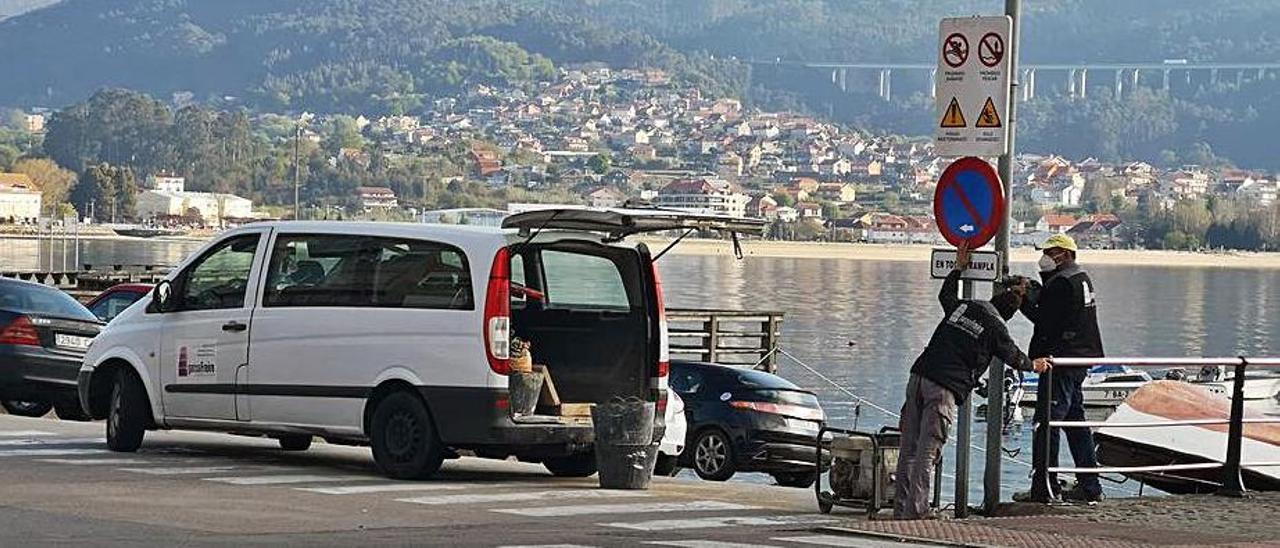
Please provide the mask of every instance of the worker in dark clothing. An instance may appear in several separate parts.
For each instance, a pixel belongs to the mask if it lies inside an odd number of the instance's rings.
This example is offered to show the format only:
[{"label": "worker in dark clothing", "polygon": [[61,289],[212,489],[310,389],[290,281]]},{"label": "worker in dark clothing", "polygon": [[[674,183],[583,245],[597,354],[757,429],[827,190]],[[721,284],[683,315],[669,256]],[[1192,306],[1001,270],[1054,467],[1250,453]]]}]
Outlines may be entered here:
[{"label": "worker in dark clothing", "polygon": [[[1103,357],[1104,353],[1098,325],[1094,286],[1088,274],[1076,264],[1077,245],[1071,237],[1061,234],[1050,237],[1042,246],[1043,254],[1039,263],[1044,286],[1033,285],[1020,310],[1035,325],[1029,351],[1032,358]],[[1055,369],[1051,383],[1038,383],[1037,391],[1050,391],[1051,403],[1050,414],[1051,420],[1085,421],[1082,385],[1088,369],[1072,367]],[[1065,428],[1067,440],[1076,468],[1097,467],[1095,443],[1089,427]],[[1061,494],[1062,499],[1093,504],[1102,500],[1103,495],[1097,474],[1076,474],[1077,486]],[[1049,501],[1059,496],[1056,475],[1046,478],[1038,472],[1033,479],[1031,492],[1015,496],[1016,500]],[[1037,409],[1032,458],[1037,462],[1043,449],[1045,429],[1041,428],[1044,418]],[[1054,468],[1058,462],[1059,433],[1057,428],[1048,429],[1050,445],[1047,465]]]},{"label": "worker in dark clothing", "polygon": [[928,345],[912,366],[900,419],[901,441],[895,483],[894,514],[897,519],[918,519],[930,517],[929,502],[933,472],[947,439],[949,428],[955,418],[956,408],[977,385],[979,378],[994,357],[1015,368],[1043,372],[1050,367],[1048,359],[1033,361],[1020,351],[1008,332],[1005,322],[1017,312],[1025,289],[1024,285],[998,288],[990,301],[963,300],[958,297],[959,278],[970,262],[969,250],[963,247],[958,252],[955,268],[947,277],[939,295],[945,317],[935,330]]}]

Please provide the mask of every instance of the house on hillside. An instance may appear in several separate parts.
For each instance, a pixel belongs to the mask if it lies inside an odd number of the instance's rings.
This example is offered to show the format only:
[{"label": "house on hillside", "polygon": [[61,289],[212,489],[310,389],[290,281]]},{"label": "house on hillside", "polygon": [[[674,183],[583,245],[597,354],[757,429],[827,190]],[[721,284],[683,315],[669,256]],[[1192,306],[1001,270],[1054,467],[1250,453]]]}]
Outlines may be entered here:
[{"label": "house on hillside", "polygon": [[478,149],[472,149],[470,155],[473,162],[474,174],[479,177],[486,179],[498,173],[502,170],[502,165],[496,152],[488,150]]},{"label": "house on hillside", "polygon": [[627,200],[627,196],[616,187],[607,185],[597,187],[589,191],[583,195],[583,200],[588,206],[596,208],[613,208],[620,207]]},{"label": "house on hillside", "polygon": [[705,177],[704,178],[678,179],[659,190],[654,202],[657,206],[690,211],[727,215],[740,218],[746,216],[746,207],[751,198],[731,183],[719,178]]},{"label": "house on hillside", "polygon": [[1037,221],[1035,228],[1037,232],[1060,233],[1064,233],[1076,225],[1078,221],[1074,216],[1061,214],[1046,214]]},{"label": "house on hillside", "polygon": [[356,199],[362,209],[366,210],[377,209],[392,209],[398,207],[398,203],[396,195],[390,188],[382,187],[357,187],[355,190]]}]

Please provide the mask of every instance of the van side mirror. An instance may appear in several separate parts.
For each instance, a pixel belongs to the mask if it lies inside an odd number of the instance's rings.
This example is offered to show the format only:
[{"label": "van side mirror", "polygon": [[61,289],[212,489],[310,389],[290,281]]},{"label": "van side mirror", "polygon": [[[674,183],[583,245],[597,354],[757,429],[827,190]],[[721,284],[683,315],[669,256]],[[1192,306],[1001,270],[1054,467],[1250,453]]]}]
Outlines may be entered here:
[{"label": "van side mirror", "polygon": [[168,280],[162,280],[152,289],[152,299],[150,305],[150,309],[155,312],[164,313],[172,310],[173,306],[172,283]]}]

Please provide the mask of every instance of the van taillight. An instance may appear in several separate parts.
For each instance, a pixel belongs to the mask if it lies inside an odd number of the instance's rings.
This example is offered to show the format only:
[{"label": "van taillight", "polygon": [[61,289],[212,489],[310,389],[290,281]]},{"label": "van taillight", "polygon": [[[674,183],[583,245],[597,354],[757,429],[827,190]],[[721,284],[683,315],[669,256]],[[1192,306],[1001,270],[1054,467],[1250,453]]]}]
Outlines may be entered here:
[{"label": "van taillight", "polygon": [[491,269],[486,295],[484,314],[484,333],[487,356],[491,368],[496,374],[505,375],[510,374],[510,256],[507,248],[501,248],[495,255]]},{"label": "van taillight", "polygon": [[658,319],[659,333],[659,353],[657,367],[657,376],[661,378],[669,375],[670,368],[668,327],[666,314],[664,294],[660,275],[655,261],[650,261],[651,275],[654,285],[654,289]]},{"label": "van taillight", "polygon": [[39,335],[29,318],[25,316],[18,316],[0,331],[0,344],[20,345],[29,346],[41,346]]}]

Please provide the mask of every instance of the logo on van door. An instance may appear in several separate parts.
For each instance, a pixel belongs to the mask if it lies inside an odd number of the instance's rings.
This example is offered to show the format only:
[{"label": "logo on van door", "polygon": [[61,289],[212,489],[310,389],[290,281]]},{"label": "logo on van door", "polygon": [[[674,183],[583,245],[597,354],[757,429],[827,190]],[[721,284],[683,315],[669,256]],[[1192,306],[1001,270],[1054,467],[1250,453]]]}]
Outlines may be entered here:
[{"label": "logo on van door", "polygon": [[179,346],[177,361],[177,376],[181,378],[216,377],[216,342],[199,341],[191,343],[181,342]]}]

